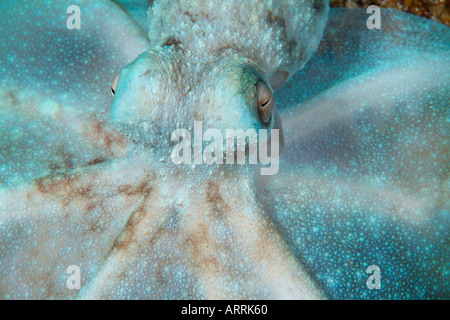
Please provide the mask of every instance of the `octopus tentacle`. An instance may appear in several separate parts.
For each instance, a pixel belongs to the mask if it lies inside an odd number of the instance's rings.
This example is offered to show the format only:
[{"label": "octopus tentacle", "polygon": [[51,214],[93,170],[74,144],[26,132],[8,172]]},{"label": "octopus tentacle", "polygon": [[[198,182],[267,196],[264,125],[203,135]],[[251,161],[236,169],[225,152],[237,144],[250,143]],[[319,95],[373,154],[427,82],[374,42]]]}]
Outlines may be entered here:
[{"label": "octopus tentacle", "polygon": [[[323,172],[307,166],[301,168],[282,161],[279,175],[263,177],[260,186],[261,199],[265,199],[264,204],[269,210],[269,214],[295,254],[329,298],[386,299],[415,299],[448,297],[449,278],[446,274],[450,261],[448,248],[449,228],[447,192],[436,195],[421,195],[403,190],[397,186],[389,186],[369,177],[359,180],[340,176],[334,172]],[[377,265],[382,269],[383,285],[382,290],[375,292],[368,290],[365,282],[368,277],[365,272],[370,265]]]},{"label": "octopus tentacle", "polygon": [[[285,153],[281,155],[279,174],[272,177],[262,177],[260,185],[267,199],[272,199],[272,216],[291,247],[329,297],[346,298],[447,298],[449,279],[446,275],[450,261],[448,253],[449,221],[448,134],[450,69],[448,46],[450,35],[448,28],[404,13],[382,9],[382,30],[370,30],[366,28],[363,10],[331,10],[330,19],[323,41],[317,54],[306,68],[295,75],[294,80],[278,91],[277,95],[286,107],[280,110],[285,136]],[[387,284],[379,293],[369,292],[364,283],[366,267],[373,264],[380,266]]]},{"label": "octopus tentacle", "polygon": [[67,275],[66,270],[70,265],[76,265],[80,267],[84,282],[91,278],[105,253],[112,244],[142,196],[144,188],[148,183],[149,176],[137,165],[124,160],[104,163],[76,170],[71,173],[41,178],[29,184],[1,190],[0,195],[0,263],[2,267],[0,271],[0,291],[3,297],[17,297],[34,299],[51,298],[75,298],[78,291],[68,290],[66,286]]},{"label": "octopus tentacle", "polygon": [[[1,138],[0,145],[0,183],[5,185],[23,180],[30,180],[53,173],[91,164],[124,155],[129,144],[111,125],[109,113],[111,101],[109,90],[110,83],[115,74],[149,46],[147,37],[117,5],[109,1],[84,1],[10,1],[0,12],[0,23],[2,30],[0,45],[1,74],[0,89]],[[67,7],[77,4],[81,10],[81,29],[68,29],[66,23],[68,18]],[[97,19],[107,13],[109,19]],[[128,45],[122,45],[124,38]]]},{"label": "octopus tentacle", "polygon": [[[233,174],[207,176],[201,169],[197,169],[198,174],[193,178],[180,171],[177,179],[163,179],[164,175],[154,177],[146,195],[141,201],[121,232],[97,273],[79,295],[82,299],[103,298],[127,298],[138,297],[174,299],[199,298],[217,299],[232,298],[271,298],[290,299],[323,298],[321,292],[296,260],[274,227],[249,186],[251,182],[248,170],[243,171],[238,184]],[[189,201],[182,195],[175,195],[171,193],[181,178],[185,191],[189,195]]]}]

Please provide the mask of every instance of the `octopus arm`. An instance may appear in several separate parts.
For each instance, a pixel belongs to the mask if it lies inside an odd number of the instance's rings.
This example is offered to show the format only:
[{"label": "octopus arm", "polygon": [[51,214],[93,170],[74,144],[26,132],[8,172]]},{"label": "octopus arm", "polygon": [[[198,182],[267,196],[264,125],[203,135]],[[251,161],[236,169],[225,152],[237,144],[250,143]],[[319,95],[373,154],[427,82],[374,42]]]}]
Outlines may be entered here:
[{"label": "octopus arm", "polygon": [[[306,68],[294,76],[294,80],[277,92],[286,105],[293,104],[280,110],[283,123],[285,148],[278,175],[261,177],[261,193],[287,241],[330,298],[448,298],[448,269],[450,264],[448,247],[449,225],[448,136],[450,68],[449,51],[450,30],[443,25],[400,12],[382,9],[381,30],[369,30],[366,26],[367,14],[361,10],[331,10],[329,24],[319,51]],[[366,283],[368,276],[365,272],[369,265],[380,265],[385,282],[381,290],[369,290]]]},{"label": "octopus arm", "polygon": [[[0,130],[2,138],[0,142],[0,183],[5,186],[19,183],[57,172],[97,163],[125,154],[128,147],[127,141],[112,126],[109,115],[111,102],[110,84],[115,75],[139,54],[149,48],[148,38],[126,13],[115,3],[108,1],[81,1],[11,1],[0,11],[0,55],[2,76],[0,82]],[[69,29],[74,14],[73,5],[79,8],[80,29]]]},{"label": "octopus arm", "polygon": [[66,283],[71,275],[67,273],[68,267],[74,265],[80,268],[81,286],[88,282],[94,275],[125,225],[129,216],[134,212],[144,195],[149,178],[140,168],[125,161],[117,161],[79,169],[67,174],[41,178],[31,183],[6,190],[0,190],[0,285],[0,295],[4,298],[48,299],[75,298],[79,290],[70,290]]},{"label": "octopus arm", "polygon": [[148,32],[149,25],[148,20],[148,12],[147,14],[149,8],[153,2],[153,0],[113,0],[118,4],[127,12],[145,33]]},{"label": "octopus arm", "polygon": [[[316,299],[324,296],[285,243],[259,203],[250,185],[252,179],[244,171],[239,179],[224,176],[200,181],[194,175],[181,173],[178,178],[168,178],[164,175],[154,174],[144,196],[128,220],[96,274],[82,290],[79,297],[83,299],[149,299],[269,299]],[[183,181],[183,189],[179,185],[179,181]]]}]

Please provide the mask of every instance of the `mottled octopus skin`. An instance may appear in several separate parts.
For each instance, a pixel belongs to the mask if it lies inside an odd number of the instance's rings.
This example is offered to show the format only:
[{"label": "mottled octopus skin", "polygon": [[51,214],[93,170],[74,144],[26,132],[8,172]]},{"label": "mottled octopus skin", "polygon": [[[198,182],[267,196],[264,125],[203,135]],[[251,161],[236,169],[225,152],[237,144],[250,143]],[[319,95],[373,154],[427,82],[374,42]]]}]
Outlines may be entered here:
[{"label": "mottled octopus skin", "polygon": [[[239,1],[154,1],[147,13],[146,1],[5,1],[0,12],[0,184],[0,297],[4,299],[306,299],[334,298],[359,299],[402,299],[449,298],[449,138],[450,32],[448,27],[404,13],[382,9],[382,30],[371,30],[366,27],[367,14],[362,10],[331,10],[321,44],[314,56],[327,20],[328,4],[324,1],[247,1],[243,7]],[[283,125],[285,145],[277,175],[261,176],[256,165],[174,165],[170,159],[170,133],[177,128],[192,128],[194,119],[211,128],[274,128],[275,119],[265,126],[260,121],[255,103],[255,81],[269,82],[277,70],[291,79],[274,94]],[[66,29],[67,6],[76,4],[82,9],[82,30]],[[368,265],[378,265],[383,273],[381,290],[369,290],[366,285]],[[72,264],[81,267],[82,290],[68,290],[66,269]],[[115,98],[109,96],[110,81],[120,72]]]}]

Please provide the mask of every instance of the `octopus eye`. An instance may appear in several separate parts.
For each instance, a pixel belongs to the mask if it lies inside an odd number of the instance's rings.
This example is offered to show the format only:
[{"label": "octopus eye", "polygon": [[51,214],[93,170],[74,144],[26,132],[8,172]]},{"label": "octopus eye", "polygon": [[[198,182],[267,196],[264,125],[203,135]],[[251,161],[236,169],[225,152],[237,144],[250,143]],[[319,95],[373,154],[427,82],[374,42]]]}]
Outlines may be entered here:
[{"label": "octopus eye", "polygon": [[271,89],[262,81],[258,81],[256,85],[257,87],[258,104],[258,108],[259,114],[261,119],[264,124],[268,124],[270,121],[273,113],[274,105],[274,100]]},{"label": "octopus eye", "polygon": [[120,74],[117,74],[112,81],[111,86],[111,93],[113,97],[114,97],[117,86],[119,75]]}]

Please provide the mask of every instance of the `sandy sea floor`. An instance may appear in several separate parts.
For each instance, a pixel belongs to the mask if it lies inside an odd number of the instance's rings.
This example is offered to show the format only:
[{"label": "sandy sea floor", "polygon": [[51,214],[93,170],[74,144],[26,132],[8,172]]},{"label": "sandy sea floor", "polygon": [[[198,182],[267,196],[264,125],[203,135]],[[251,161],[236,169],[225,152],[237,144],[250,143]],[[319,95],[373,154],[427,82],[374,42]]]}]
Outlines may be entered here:
[{"label": "sandy sea floor", "polygon": [[415,14],[419,16],[423,16],[450,26],[450,0],[330,0],[330,7],[343,7],[354,8],[361,7],[365,8],[371,5],[377,5],[383,8],[384,7],[394,8],[400,10]]}]

